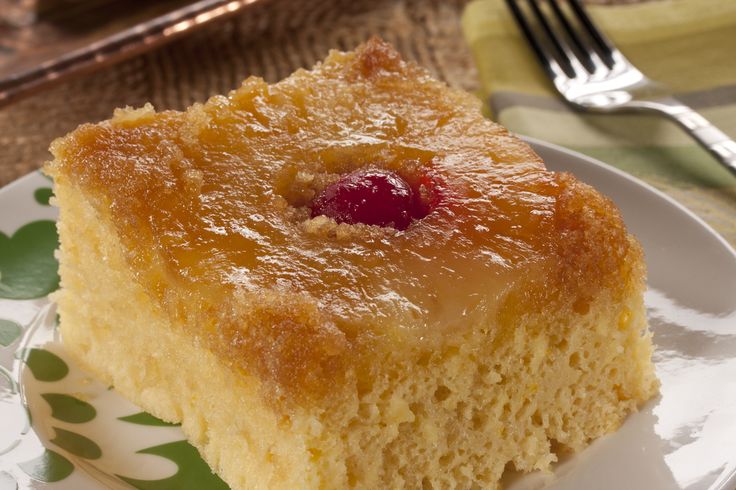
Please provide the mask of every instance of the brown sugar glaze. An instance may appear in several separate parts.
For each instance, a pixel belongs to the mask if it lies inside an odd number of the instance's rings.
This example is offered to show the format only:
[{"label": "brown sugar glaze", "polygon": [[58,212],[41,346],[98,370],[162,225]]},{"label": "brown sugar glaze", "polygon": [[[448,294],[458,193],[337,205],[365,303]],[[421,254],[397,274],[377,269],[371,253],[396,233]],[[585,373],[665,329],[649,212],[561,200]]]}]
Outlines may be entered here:
[{"label": "brown sugar glaze", "polygon": [[[233,364],[259,375],[279,388],[319,386],[323,376],[343,376],[351,359],[362,346],[386,340],[392,345],[447,336],[518,308],[541,308],[550,290],[576,289],[578,307],[597,289],[620,280],[622,261],[631,246],[615,209],[599,195],[568,177],[549,172],[528,146],[479,114],[477,100],[431,79],[425,71],[401,60],[388,45],[374,39],[351,53],[333,53],[312,71],[301,70],[274,86],[252,77],[227,97],[217,96],[184,112],[123,111],[109,122],[83,126],[53,147],[57,158],[48,171],[72,179],[103,211],[108,209],[140,282],[157,297],[170,314],[194,325],[192,334],[206,339]],[[309,220],[309,202],[319,190],[346,173],[365,167],[387,168],[408,175],[432,175],[442,186],[442,199],[429,214],[403,230]]]}]

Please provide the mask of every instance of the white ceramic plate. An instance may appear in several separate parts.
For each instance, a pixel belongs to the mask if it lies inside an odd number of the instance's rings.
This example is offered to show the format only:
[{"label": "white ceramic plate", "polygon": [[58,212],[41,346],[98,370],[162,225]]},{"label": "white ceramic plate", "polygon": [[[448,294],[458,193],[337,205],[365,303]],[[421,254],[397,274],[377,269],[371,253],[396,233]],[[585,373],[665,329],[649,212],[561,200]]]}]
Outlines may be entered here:
[{"label": "white ceramic plate", "polygon": [[[554,473],[529,475],[509,482],[509,490],[548,488],[574,490],[666,489],[729,490],[736,488],[736,252],[699,219],[656,190],[600,162],[542,142],[531,141],[551,169],[571,172],[617,201],[629,228],[643,244],[649,269],[649,289],[646,300],[656,345],[655,359],[662,394],[629,418],[618,432],[597,441],[585,451],[557,465]],[[57,212],[46,204],[50,182],[39,174],[32,174],[0,190],[0,490],[23,488],[78,490],[97,488],[210,489],[225,487],[210,472],[176,427],[163,425],[85,374],[67,357],[57,339],[55,311],[45,295],[56,287],[55,265],[50,254],[56,242],[52,224]]]}]

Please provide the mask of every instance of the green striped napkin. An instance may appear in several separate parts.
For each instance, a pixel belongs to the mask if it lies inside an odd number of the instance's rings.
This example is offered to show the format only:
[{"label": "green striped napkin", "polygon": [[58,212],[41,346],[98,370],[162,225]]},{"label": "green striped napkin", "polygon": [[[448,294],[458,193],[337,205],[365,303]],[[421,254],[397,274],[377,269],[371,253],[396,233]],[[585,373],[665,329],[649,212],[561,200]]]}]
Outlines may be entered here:
[{"label": "green striped napkin", "polygon": [[[463,30],[475,58],[481,82],[481,94],[493,118],[514,132],[532,136],[582,152],[613,165],[650,183],[674,197],[705,219],[736,246],[736,178],[723,168],[673,123],[660,116],[645,114],[586,114],[570,109],[557,94],[517,27],[503,0],[476,0],[468,5],[463,15]],[[599,26],[640,70],[648,76],[669,86],[676,96],[702,114],[727,134],[736,136],[736,0],[661,0],[642,3],[589,6],[588,11]]]}]

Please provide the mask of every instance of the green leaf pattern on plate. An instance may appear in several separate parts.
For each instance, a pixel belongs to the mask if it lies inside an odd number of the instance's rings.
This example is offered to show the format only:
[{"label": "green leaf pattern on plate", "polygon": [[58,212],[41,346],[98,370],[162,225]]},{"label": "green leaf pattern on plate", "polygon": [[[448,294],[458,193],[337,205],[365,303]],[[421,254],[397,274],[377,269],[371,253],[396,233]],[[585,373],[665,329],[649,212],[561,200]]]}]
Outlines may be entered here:
[{"label": "green leaf pattern on plate", "polygon": [[31,477],[37,480],[48,483],[62,480],[69,476],[74,470],[74,465],[67,459],[61,455],[47,448],[40,456],[24,463],[19,464],[20,468]]},{"label": "green leaf pattern on plate", "polygon": [[48,206],[50,205],[49,201],[53,194],[52,188],[46,187],[42,187],[37,189],[34,193],[34,198],[36,202],[44,206]]},{"label": "green leaf pattern on plate", "polygon": [[40,395],[48,402],[52,409],[52,417],[58,420],[76,424],[88,422],[94,419],[96,415],[96,411],[94,407],[88,403],[72,396],[58,393],[45,393]]},{"label": "green leaf pattern on plate", "polygon": [[57,435],[50,441],[71,454],[90,460],[99,459],[102,455],[102,450],[95,442],[88,438],[79,434],[56,427],[53,428]]},{"label": "green leaf pattern on plate", "polygon": [[197,450],[186,441],[176,441],[171,443],[140,450],[139,453],[156,455],[164,457],[174,462],[178,467],[177,472],[169,478],[158,480],[139,480],[117,475],[122,479],[133,486],[141,490],[189,490],[204,489],[211,490],[228,489],[228,487],[220,478],[216,476],[201,458]]},{"label": "green leaf pattern on plate", "polygon": [[[58,241],[54,220],[36,219],[22,226],[10,235],[0,232],[0,299],[10,300],[11,310],[13,301],[43,298],[59,287],[58,264],[54,256]],[[86,379],[75,365],[65,362],[63,350],[54,349],[57,353],[45,348],[45,343],[34,340],[35,332],[14,355],[26,365],[32,376],[22,377],[27,389],[32,386],[39,400],[43,398],[51,409],[51,419],[68,424],[84,424],[96,420],[106,405],[98,405],[95,396],[83,400],[78,397],[87,389],[76,380]],[[46,419],[33,428],[40,433],[48,429],[46,448],[39,446],[38,456],[30,460],[12,459],[13,450],[4,454],[0,467],[0,490],[17,490],[22,472],[34,480],[50,484],[63,481],[75,471],[75,457],[91,461],[102,461],[106,450],[101,440],[96,441],[91,438],[91,426],[84,426],[86,435],[64,428],[48,424]],[[118,477],[139,489],[163,490],[228,489],[227,485],[211,471],[196,449],[185,440],[171,442],[159,443],[143,449],[130,447],[130,455],[143,454],[159,456],[173,462],[178,469],[174,474],[165,478],[153,479]],[[126,425],[149,427],[149,435],[161,430],[161,436],[146,437],[147,441],[171,441],[172,430],[179,425],[165,422],[145,412],[138,412],[115,420],[121,427],[109,428],[114,431],[127,431]],[[0,349],[13,345],[23,334],[24,328],[30,325],[0,318]],[[39,208],[48,209],[52,189],[42,184],[30,189]],[[13,386],[20,381],[11,372],[11,364],[4,364],[0,366]],[[32,430],[23,437],[37,438]],[[60,489],[69,490],[69,486],[63,483]],[[32,412],[26,407],[29,420]],[[19,458],[28,452],[18,452]],[[109,449],[121,450],[117,445]],[[4,305],[0,301],[0,314]],[[72,370],[76,375],[68,376]]]},{"label": "green leaf pattern on plate", "polygon": [[179,426],[182,424],[175,424],[166,422],[146,412],[141,412],[127,416],[117,418],[122,421],[140,425],[151,426]]},{"label": "green leaf pattern on plate", "polygon": [[31,371],[36,380],[48,382],[58,381],[66,377],[69,371],[68,365],[57,355],[47,350],[35,348],[19,350],[18,357],[24,361]]},{"label": "green leaf pattern on plate", "polygon": [[47,220],[38,220],[24,225],[20,228],[10,237],[0,231],[0,298],[15,299],[32,299],[45,296],[57,289],[59,284],[58,263],[54,256],[54,252],[58,246],[58,237],[54,221]]},{"label": "green leaf pattern on plate", "polygon": [[0,319],[0,346],[6,347],[10,345],[21,335],[22,331],[22,327],[18,323],[8,320]]}]

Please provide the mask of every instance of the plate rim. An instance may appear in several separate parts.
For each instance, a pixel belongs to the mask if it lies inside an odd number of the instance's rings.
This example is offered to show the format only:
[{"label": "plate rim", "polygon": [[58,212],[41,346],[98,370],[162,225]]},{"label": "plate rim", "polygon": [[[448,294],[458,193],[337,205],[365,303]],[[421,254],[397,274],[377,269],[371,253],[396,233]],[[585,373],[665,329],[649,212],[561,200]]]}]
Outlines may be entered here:
[{"label": "plate rim", "polygon": [[641,188],[655,195],[665,201],[670,205],[687,216],[705,229],[716,238],[719,243],[728,251],[734,261],[736,261],[736,245],[732,245],[717,231],[701,217],[672,197],[648,183],[612,165],[578,151],[569,149],[569,148],[526,135],[517,134],[517,136],[529,144],[534,150],[536,146],[553,150],[573,156],[604,171],[611,173],[633,185]]}]

